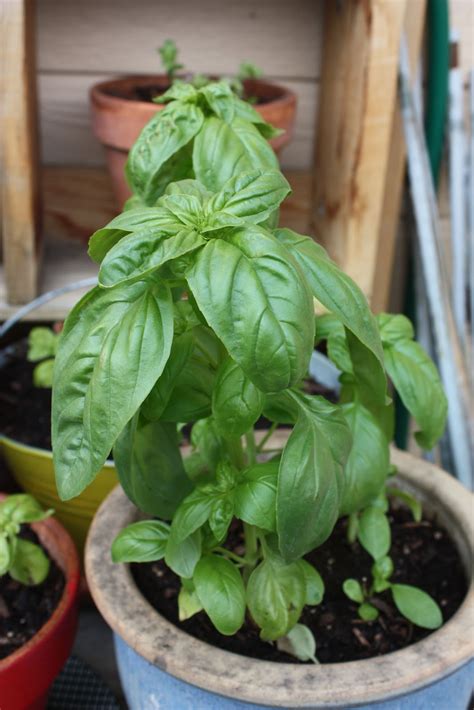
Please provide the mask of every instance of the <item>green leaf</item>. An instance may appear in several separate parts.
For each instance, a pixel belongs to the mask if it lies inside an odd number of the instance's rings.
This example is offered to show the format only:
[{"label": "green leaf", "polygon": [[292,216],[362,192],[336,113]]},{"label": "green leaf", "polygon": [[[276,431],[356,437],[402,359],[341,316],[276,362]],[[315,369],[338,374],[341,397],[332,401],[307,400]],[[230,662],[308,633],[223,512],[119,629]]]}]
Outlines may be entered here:
[{"label": "green leaf", "polygon": [[210,517],[213,506],[220,494],[211,483],[199,486],[184,499],[178,508],[173,518],[172,526],[173,536],[176,542],[180,543],[201,527]]},{"label": "green leaf", "polygon": [[166,548],[165,557],[165,563],[177,574],[183,578],[189,579],[193,577],[195,567],[201,556],[201,532],[198,530],[181,542],[178,542],[171,531]]},{"label": "green leaf", "polygon": [[34,368],[33,373],[33,383],[35,387],[42,388],[51,388],[53,383],[54,371],[54,359],[49,359],[40,363]]},{"label": "green leaf", "polygon": [[419,445],[428,450],[432,448],[441,436],[445,428],[447,413],[447,400],[436,367],[419,344],[411,340],[399,340],[392,345],[385,347],[385,364],[387,372],[405,406],[415,418],[420,430],[414,434]]},{"label": "green leaf", "polygon": [[197,448],[207,466],[212,470],[216,469],[217,465],[223,454],[224,450],[224,443],[217,431],[213,417],[208,418],[199,420],[193,427],[191,433],[191,442],[194,447]]},{"label": "green leaf", "polygon": [[260,637],[264,640],[275,640],[285,635],[297,623],[305,603],[306,591],[306,583],[304,574],[300,566],[296,563],[286,564],[280,559],[273,555],[257,566],[249,577],[247,588],[247,604],[254,620],[261,629]]},{"label": "green leaf", "polygon": [[216,500],[212,508],[209,518],[209,525],[211,530],[217,541],[221,541],[225,539],[234,514],[234,506],[233,495],[229,494]]},{"label": "green leaf", "polygon": [[144,278],[165,264],[204,246],[206,242],[200,235],[186,228],[179,232],[174,236],[152,232],[135,233],[125,237],[108,252],[103,261],[99,273],[99,283],[104,287],[109,288],[124,283]]},{"label": "green leaf", "polygon": [[169,525],[161,521],[155,520],[147,520],[130,524],[117,535],[112,544],[111,552],[113,563],[122,562],[126,563],[133,562],[151,562],[160,560],[164,557],[167,542],[170,530]]},{"label": "green leaf", "polygon": [[277,129],[269,123],[265,122],[260,113],[253,108],[249,103],[234,96],[235,114],[238,118],[253,124],[263,137],[269,140],[284,133],[281,129]]},{"label": "green leaf", "polygon": [[179,181],[170,183],[166,188],[164,195],[180,195],[184,194],[188,195],[192,195],[198,198],[202,202],[206,201],[212,194],[198,181],[194,179],[185,179]]},{"label": "green leaf", "polygon": [[18,538],[16,542],[14,556],[8,570],[11,577],[22,584],[31,586],[41,584],[48,575],[50,563],[48,558],[39,546],[22,538]]},{"label": "green leaf", "polygon": [[359,606],[358,611],[359,616],[362,620],[367,621],[373,621],[377,619],[379,615],[378,609],[368,602],[364,602]]},{"label": "green leaf", "polygon": [[302,624],[296,624],[285,636],[277,640],[277,646],[278,650],[285,652],[295,657],[304,662],[309,661],[318,662],[316,658],[316,643],[311,630],[306,626]]},{"label": "green leaf", "polygon": [[214,117],[209,117],[204,120],[204,125],[194,140],[193,157],[193,166],[196,178],[209,190],[216,192],[222,188],[226,182],[238,173],[260,169],[278,169],[278,162],[273,151],[265,139],[255,127],[240,118],[235,118],[230,125],[220,118]]},{"label": "green leaf", "polygon": [[276,210],[291,190],[289,183],[279,171],[268,171],[255,170],[245,173],[239,173],[226,182],[222,189],[210,199],[206,206],[207,213],[223,212],[246,220],[256,224],[263,222]]},{"label": "green leaf", "polygon": [[242,369],[232,358],[228,357],[222,363],[218,371],[212,395],[212,411],[218,431],[224,436],[241,436],[252,427],[262,413],[264,402],[264,395],[248,378]]},{"label": "green leaf", "polygon": [[197,595],[194,584],[192,580],[183,578],[182,581],[182,585],[178,597],[178,604],[179,620],[182,622],[190,618],[204,609]]},{"label": "green leaf", "polygon": [[413,623],[423,628],[432,629],[439,628],[443,622],[442,614],[440,608],[430,595],[418,588],[413,586],[401,584],[392,584],[391,589],[394,601],[400,613]]},{"label": "green leaf", "polygon": [[389,468],[389,443],[377,420],[358,400],[343,406],[344,415],[352,433],[353,444],[347,462],[345,470],[345,485],[340,514],[345,515],[358,511],[370,504],[380,491],[387,477]]},{"label": "green leaf", "polygon": [[[193,177],[189,170],[181,170],[183,162],[178,155],[178,151],[186,146],[199,132],[203,126],[204,116],[200,108],[193,104],[176,101],[157,113],[146,125],[130,152],[126,167],[126,174],[133,191],[142,197],[147,204],[153,204],[163,191],[168,183],[178,179]],[[169,166],[169,160],[177,157],[173,165]]]},{"label": "green leaf", "polygon": [[388,346],[396,344],[400,340],[413,340],[415,336],[413,325],[407,317],[401,314],[395,314],[379,313],[376,317],[383,346]]},{"label": "green leaf", "polygon": [[7,573],[9,569],[11,562],[12,556],[12,552],[10,543],[6,534],[0,533],[0,577]]},{"label": "green leaf", "polygon": [[351,444],[351,436],[341,408],[330,404],[321,397],[313,397],[291,394],[292,398],[299,410],[297,422],[290,435],[282,454],[279,472],[277,495],[277,526],[280,550],[284,558],[289,561],[297,559],[324,542],[330,534],[338,517],[344,482],[344,468]]},{"label": "green leaf", "polygon": [[275,231],[275,235],[279,241],[290,249],[293,255],[299,262],[311,287],[314,296],[330,311],[339,317],[347,328],[374,354],[378,362],[378,367],[383,370],[383,352],[376,321],[370,310],[367,300],[359,288],[328,256],[325,250],[311,238],[299,235],[288,229],[280,229]]},{"label": "green leaf", "polygon": [[34,497],[28,494],[19,494],[9,495],[5,500],[0,503],[0,518],[6,517],[9,520],[20,524],[41,521],[51,516],[54,512],[52,509],[44,510]]},{"label": "green leaf", "polygon": [[[156,99],[159,103],[165,103],[176,100],[188,103],[192,103],[196,101],[198,93],[192,85],[179,80],[174,80],[172,86],[165,92]],[[176,65],[176,68],[182,68],[182,65]],[[174,61],[174,57],[171,61],[173,62],[173,68],[175,68]]]},{"label": "green leaf", "polygon": [[407,492],[397,488],[391,486],[387,488],[386,492],[388,496],[397,498],[407,505],[411,512],[414,520],[419,523],[422,519],[422,506],[419,500],[415,497]]},{"label": "green leaf", "polygon": [[244,622],[246,604],[245,600],[245,590],[242,578],[237,568],[227,559],[213,555],[206,555],[197,564],[194,572],[193,579],[197,595],[204,609],[219,632],[225,635],[234,635]]},{"label": "green leaf", "polygon": [[51,328],[43,327],[33,327],[28,336],[28,346],[27,359],[31,362],[35,362],[45,358],[54,357],[57,349],[58,340],[59,336]]},{"label": "green leaf", "polygon": [[302,378],[306,372],[313,347],[313,308],[311,296],[299,269],[293,262],[290,253],[282,247],[263,229],[252,226],[241,230],[232,231],[225,239],[212,239],[195,256],[195,260],[187,275],[188,282],[201,312],[234,359],[259,389],[266,392],[284,389]]},{"label": "green leaf", "polygon": [[235,516],[247,523],[272,532],[276,532],[276,495],[279,461],[270,461],[265,463],[260,463],[246,469],[240,474],[235,492]]},{"label": "green leaf", "polygon": [[383,592],[391,586],[390,582],[388,581],[393,573],[394,567],[392,560],[389,556],[384,556],[374,562],[371,570],[374,582],[374,590],[378,593]]},{"label": "green leaf", "polygon": [[318,605],[322,602],[325,590],[324,583],[320,574],[313,566],[305,560],[300,560],[296,563],[302,570],[304,575],[306,586],[306,591],[305,604],[310,605]]},{"label": "green leaf", "polygon": [[362,588],[360,584],[357,580],[352,578],[349,578],[344,581],[343,586],[343,590],[345,594],[350,600],[360,604],[364,602],[364,594]]},{"label": "green leaf", "polygon": [[173,334],[173,309],[169,287],[159,283],[138,282],[106,290],[95,288],[78,303],[66,320],[56,358],[52,413],[52,433],[54,462],[58,489],[61,499],[68,499],[78,495],[95,477],[102,467],[118,436],[147,396],[163,370],[169,356]]},{"label": "green leaf", "polygon": [[200,89],[199,95],[203,97],[210,108],[217,117],[229,124],[232,123],[235,112],[235,106],[233,98],[233,94],[228,84],[223,81],[218,82],[213,82]]},{"label": "green leaf", "polygon": [[374,560],[378,560],[386,555],[390,549],[391,541],[391,535],[390,526],[386,514],[377,507],[371,506],[364,510],[359,519],[358,538],[360,543],[368,553],[372,556]]}]

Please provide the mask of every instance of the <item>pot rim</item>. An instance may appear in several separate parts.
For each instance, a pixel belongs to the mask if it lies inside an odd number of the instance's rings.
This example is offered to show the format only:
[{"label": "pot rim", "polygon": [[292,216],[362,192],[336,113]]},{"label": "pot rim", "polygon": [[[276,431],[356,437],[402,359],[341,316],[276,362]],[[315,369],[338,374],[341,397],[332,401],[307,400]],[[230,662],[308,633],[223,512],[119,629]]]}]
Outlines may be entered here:
[{"label": "pot rim", "polygon": [[465,664],[474,655],[474,588],[470,569],[474,535],[473,495],[451,476],[432,464],[393,448],[391,457],[406,488],[422,494],[423,502],[435,509],[440,519],[450,520],[450,532],[462,556],[470,582],[468,593],[460,608],[447,623],[424,639],[399,651],[365,660],[314,666],[278,663],[249,658],[216,648],[187,634],[162,617],[144,598],[135,585],[128,565],[114,565],[109,552],[112,540],[122,527],[136,519],[136,509],[118,486],[100,507],[90,529],[86,545],[85,567],[91,594],[103,616],[115,632],[147,661],[181,680],[216,694],[254,704],[299,708],[320,706],[339,707],[375,702],[402,695],[433,683]]},{"label": "pot rim", "polygon": [[[0,433],[0,446],[6,446],[41,458],[52,459],[53,455],[52,450],[34,446],[21,442],[18,440]],[[106,460],[103,467],[113,469],[115,464],[110,460]]]},{"label": "pot rim", "polygon": [[[21,664],[32,649],[41,646],[46,647],[62,618],[68,614],[75,603],[79,591],[80,575],[80,565],[79,556],[71,536],[57,519],[52,517],[36,523],[32,523],[31,527],[38,536],[41,542],[53,559],[63,572],[65,579],[65,586],[61,597],[51,616],[32,638],[11,654],[5,658],[0,660],[0,674],[9,670],[17,664]],[[56,540],[61,539],[63,544],[63,554],[58,554]],[[6,496],[0,494],[0,499]]]},{"label": "pot rim", "polygon": [[[151,74],[149,75],[137,74],[119,76],[115,78],[95,83],[90,89],[90,97],[94,108],[99,109],[103,107],[115,108],[137,104],[141,106],[146,106],[156,111],[158,107],[162,107],[165,105],[141,100],[127,98],[110,94],[107,90],[117,87],[134,80],[139,84],[145,84],[162,79],[167,80],[167,74]],[[275,107],[284,104],[296,102],[296,94],[285,86],[269,81],[262,79],[251,79],[252,84],[269,86],[280,92],[279,96],[266,102],[263,106],[270,106]]]}]

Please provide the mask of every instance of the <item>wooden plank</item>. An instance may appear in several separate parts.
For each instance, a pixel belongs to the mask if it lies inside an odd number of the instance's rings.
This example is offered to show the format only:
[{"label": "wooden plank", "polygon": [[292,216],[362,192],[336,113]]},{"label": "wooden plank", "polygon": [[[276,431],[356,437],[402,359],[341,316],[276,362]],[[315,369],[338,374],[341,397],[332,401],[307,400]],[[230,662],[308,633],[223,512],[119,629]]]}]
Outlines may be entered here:
[{"label": "wooden plank", "polygon": [[370,301],[372,294],[377,261],[378,238],[386,173],[388,163],[393,110],[396,94],[399,43],[406,2],[402,0],[372,0],[362,3],[352,0],[342,3],[328,1],[325,6],[324,41],[319,117],[315,152],[313,222],[317,237],[341,266],[361,287]]},{"label": "wooden plank", "polygon": [[41,0],[37,5],[39,64],[41,70],[54,71],[133,73],[154,73],[160,71],[160,62],[155,50],[168,37],[174,38],[180,48],[180,58],[192,72],[235,73],[241,60],[250,60],[260,66],[272,77],[315,79],[319,72],[321,36],[321,0],[229,0],[175,0],[171,3],[143,0],[132,2],[128,0]]},{"label": "wooden plank", "polygon": [[38,162],[36,123],[36,85],[33,0],[3,0],[1,4],[0,43],[2,74],[2,95],[0,120],[1,130],[1,185],[3,252],[5,267],[5,277],[8,300],[12,303],[26,302],[36,295],[39,258],[39,217]]},{"label": "wooden plank", "polygon": [[[108,75],[66,74],[39,74],[39,103],[42,155],[43,163],[49,165],[65,165],[96,166],[105,164],[103,149],[98,140],[92,135],[89,111],[88,90],[94,83],[107,79]],[[314,139],[314,117],[316,113],[319,86],[315,82],[285,81],[285,85],[297,94],[298,103],[294,138],[282,155],[282,162],[285,168],[305,170],[310,168],[312,162]]]},{"label": "wooden plank", "polygon": [[[403,239],[403,233],[398,232],[400,209],[404,180],[406,163],[406,154],[404,134],[400,109],[398,101],[393,104],[390,150],[386,172],[382,211],[382,218],[379,225],[376,267],[373,283],[372,304],[373,310],[377,312],[389,309],[391,293],[392,277],[396,246],[397,232]],[[407,2],[404,20],[404,31],[407,39],[412,77],[415,78],[419,65],[426,11],[426,0],[417,0],[417,2]],[[397,274],[398,289],[403,290],[404,275],[405,269]]]}]

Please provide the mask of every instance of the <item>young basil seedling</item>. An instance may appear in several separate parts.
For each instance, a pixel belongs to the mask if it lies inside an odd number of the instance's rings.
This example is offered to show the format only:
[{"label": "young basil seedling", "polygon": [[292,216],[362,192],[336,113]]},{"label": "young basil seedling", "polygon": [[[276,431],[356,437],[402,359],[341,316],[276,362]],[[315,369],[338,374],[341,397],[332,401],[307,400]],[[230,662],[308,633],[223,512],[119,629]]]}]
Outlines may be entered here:
[{"label": "young basil seedling", "polygon": [[33,370],[33,382],[36,387],[51,388],[53,380],[54,359],[57,351],[59,336],[53,329],[45,327],[36,327],[31,329],[28,338],[28,346],[27,359],[31,362],[40,362]]}]

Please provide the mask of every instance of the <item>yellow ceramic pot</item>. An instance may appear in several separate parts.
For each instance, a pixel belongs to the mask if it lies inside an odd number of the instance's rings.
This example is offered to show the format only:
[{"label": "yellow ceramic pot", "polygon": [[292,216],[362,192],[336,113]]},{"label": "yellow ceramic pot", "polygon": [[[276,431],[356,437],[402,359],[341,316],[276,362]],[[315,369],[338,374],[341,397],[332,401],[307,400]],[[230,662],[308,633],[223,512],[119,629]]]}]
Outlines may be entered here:
[{"label": "yellow ceramic pot", "polygon": [[56,488],[52,456],[52,452],[47,450],[25,445],[7,437],[0,437],[0,444],[3,455],[10,471],[18,484],[21,488],[35,497],[43,506],[54,508],[57,517],[70,533],[77,545],[81,555],[89,527],[96,510],[118,481],[115,468],[111,462],[107,462],[96,478],[81,495],[71,500],[61,501],[58,496]]}]

